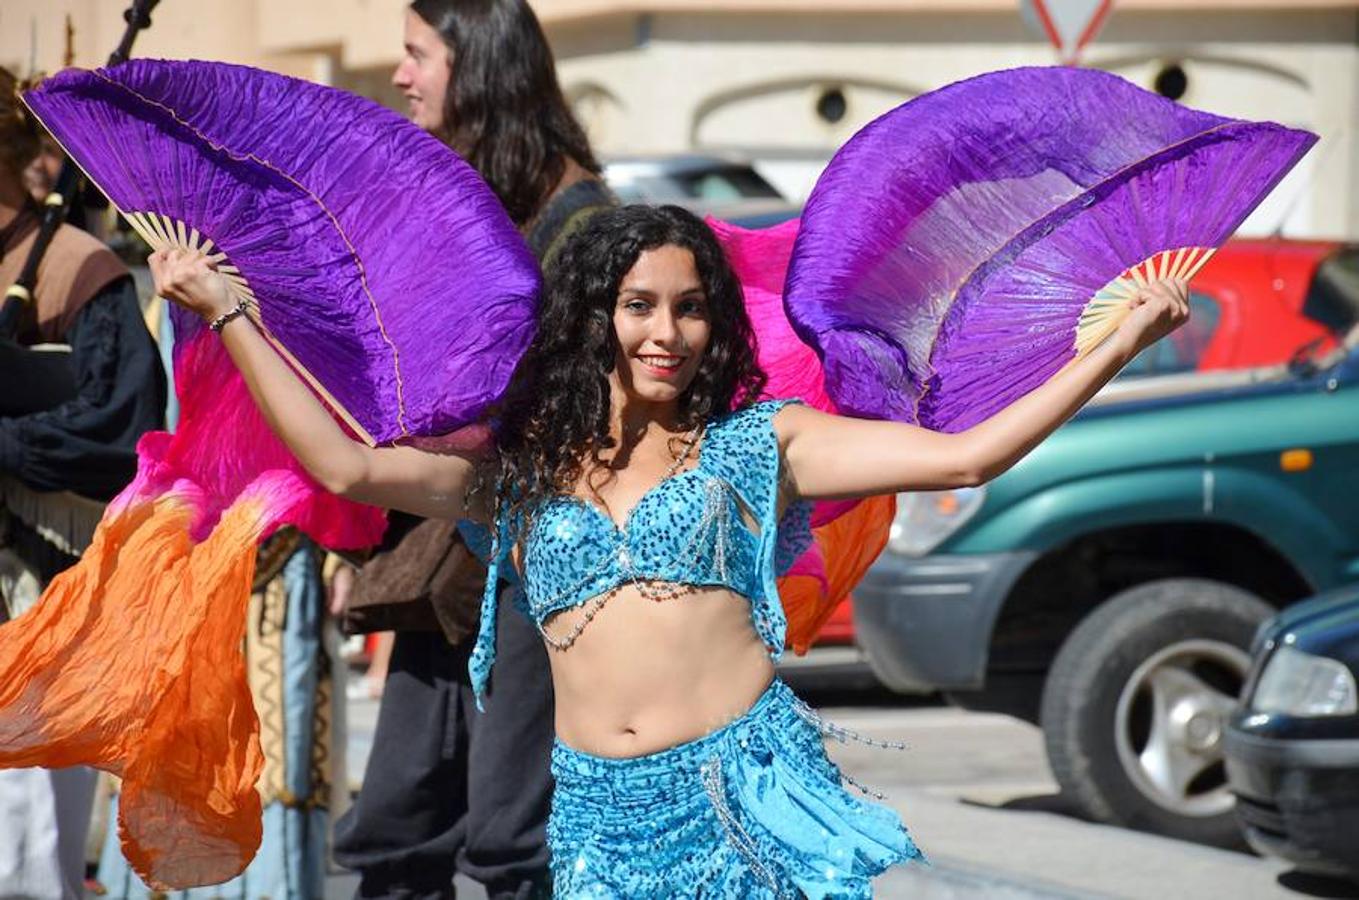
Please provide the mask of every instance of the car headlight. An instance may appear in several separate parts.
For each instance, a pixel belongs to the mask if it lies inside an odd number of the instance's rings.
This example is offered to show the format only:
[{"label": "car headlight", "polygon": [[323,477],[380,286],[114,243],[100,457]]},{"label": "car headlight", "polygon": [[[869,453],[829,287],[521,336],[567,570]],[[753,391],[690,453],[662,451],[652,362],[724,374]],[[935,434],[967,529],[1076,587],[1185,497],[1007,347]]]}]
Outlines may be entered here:
[{"label": "car headlight", "polygon": [[921,556],[930,552],[974,516],[981,507],[985,494],[984,486],[940,491],[903,493],[898,495],[897,512],[889,533],[889,548],[895,552],[910,556]]},{"label": "car headlight", "polygon": [[1250,708],[1257,712],[1279,713],[1300,717],[1315,717],[1354,714],[1359,708],[1359,694],[1354,676],[1344,664],[1336,660],[1311,654],[1290,646],[1282,646],[1277,649],[1267,662],[1256,686]]}]

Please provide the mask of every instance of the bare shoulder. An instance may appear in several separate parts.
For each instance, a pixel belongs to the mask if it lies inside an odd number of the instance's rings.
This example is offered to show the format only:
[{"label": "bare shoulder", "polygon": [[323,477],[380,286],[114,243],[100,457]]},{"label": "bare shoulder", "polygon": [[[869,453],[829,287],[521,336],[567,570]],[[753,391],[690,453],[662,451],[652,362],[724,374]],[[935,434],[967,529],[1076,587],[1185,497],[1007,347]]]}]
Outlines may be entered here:
[{"label": "bare shoulder", "polygon": [[814,430],[830,427],[838,417],[802,403],[788,403],[775,412],[771,421],[781,447],[787,448],[790,442],[801,435]]}]

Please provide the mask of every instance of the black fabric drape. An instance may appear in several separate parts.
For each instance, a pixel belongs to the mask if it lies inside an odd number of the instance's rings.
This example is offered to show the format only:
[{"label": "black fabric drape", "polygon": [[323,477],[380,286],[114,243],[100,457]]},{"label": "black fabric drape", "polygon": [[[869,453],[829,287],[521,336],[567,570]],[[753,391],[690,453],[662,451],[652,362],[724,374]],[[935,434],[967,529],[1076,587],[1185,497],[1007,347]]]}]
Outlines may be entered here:
[{"label": "black fabric drape", "polygon": [[[67,490],[98,500],[112,499],[135,475],[135,442],[146,431],[163,427],[167,383],[156,348],[144,322],[131,276],[111,282],[81,309],[66,336],[75,395],[51,408],[22,415],[0,416],[0,473],[11,475],[37,491]],[[32,398],[52,392],[52,385],[40,381],[51,376],[52,358],[48,352],[12,348],[2,356],[7,366],[0,393],[18,395],[8,408],[33,408]],[[47,353],[43,360],[30,356],[31,366],[23,367],[24,354]]]}]

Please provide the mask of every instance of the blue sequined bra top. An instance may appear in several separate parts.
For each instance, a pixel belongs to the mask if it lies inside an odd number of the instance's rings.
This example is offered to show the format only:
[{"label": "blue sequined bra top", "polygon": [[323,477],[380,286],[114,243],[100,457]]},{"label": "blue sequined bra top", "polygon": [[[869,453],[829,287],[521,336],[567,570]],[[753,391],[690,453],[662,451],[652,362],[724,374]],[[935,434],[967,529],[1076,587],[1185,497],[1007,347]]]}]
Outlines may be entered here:
[{"label": "blue sequined bra top", "polygon": [[[675,585],[725,587],[750,600],[754,627],[774,658],[783,651],[787,626],[774,581],[810,543],[810,503],[795,503],[778,519],[780,452],[772,416],[790,401],[765,401],[710,421],[700,437],[696,467],[669,476],[644,493],[620,528],[596,503],[566,494],[546,501],[536,511],[522,553],[523,574],[516,603],[535,622],[549,644],[564,650],[571,645],[598,611],[626,584],[646,585],[642,595],[660,601],[678,596]],[[509,556],[512,532],[502,521],[493,542],[487,530],[461,522],[469,546],[489,560],[478,638],[468,666],[476,695],[483,694],[494,658],[498,578],[513,578]],[[544,622],[557,611],[585,605],[585,614],[570,633],[555,638],[544,631]]]}]

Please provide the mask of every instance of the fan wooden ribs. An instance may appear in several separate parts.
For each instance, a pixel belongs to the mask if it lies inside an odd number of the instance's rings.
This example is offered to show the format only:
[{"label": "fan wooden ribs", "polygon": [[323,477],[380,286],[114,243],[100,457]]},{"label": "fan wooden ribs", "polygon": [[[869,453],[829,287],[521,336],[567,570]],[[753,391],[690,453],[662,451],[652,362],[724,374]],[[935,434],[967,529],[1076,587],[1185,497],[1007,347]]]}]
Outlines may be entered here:
[{"label": "fan wooden ribs", "polygon": [[370,446],[376,446],[374,438],[269,330],[263,322],[257,297],[239,268],[229,263],[226,253],[216,251],[213,241],[182,221],[163,214],[147,211],[119,212],[154,251],[181,249],[205,254],[226,282],[229,295],[234,304],[245,303],[246,314],[271,345],[312,389],[357,436]]},{"label": "fan wooden ribs", "polygon": [[1131,267],[1095,293],[1079,317],[1074,336],[1076,359],[1082,358],[1117,330],[1130,313],[1130,301],[1152,282],[1168,278],[1188,281],[1193,279],[1214,254],[1215,248],[1183,247],[1176,250],[1166,250],[1154,255]]}]

